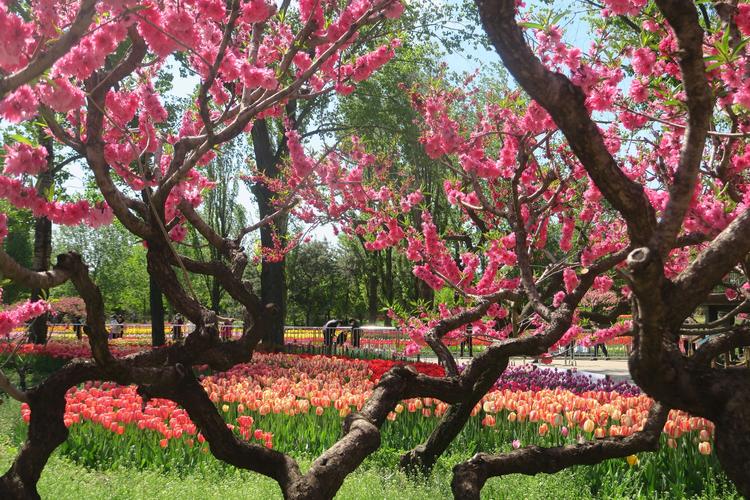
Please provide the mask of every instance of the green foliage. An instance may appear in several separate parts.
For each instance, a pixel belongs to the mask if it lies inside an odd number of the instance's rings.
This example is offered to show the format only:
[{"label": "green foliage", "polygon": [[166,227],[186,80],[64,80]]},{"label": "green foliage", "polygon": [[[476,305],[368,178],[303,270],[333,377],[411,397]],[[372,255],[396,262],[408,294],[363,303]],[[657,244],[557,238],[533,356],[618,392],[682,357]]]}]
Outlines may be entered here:
[{"label": "green foliage", "polygon": [[286,265],[288,293],[287,316],[289,323],[296,324],[314,325],[324,323],[328,318],[342,314],[346,316],[349,311],[344,305],[347,301],[350,293],[348,278],[338,266],[338,252],[327,241],[314,241],[294,248],[287,256]]},{"label": "green foliage", "polygon": [[[7,214],[8,235],[3,242],[3,250],[23,266],[30,267],[32,263],[33,249],[33,218],[29,212],[16,209],[5,200],[0,200],[0,212]],[[3,303],[10,304],[29,297],[29,291],[20,287],[12,282],[3,286]]]},{"label": "green foliage", "polygon": [[[216,183],[212,189],[205,190],[203,203],[200,208],[200,213],[208,225],[221,237],[236,237],[246,225],[247,219],[245,208],[240,204],[239,195],[240,186],[239,177],[245,166],[245,159],[249,153],[245,141],[236,141],[217,152],[217,157],[205,167],[205,175]],[[226,303],[224,290],[215,276],[202,275],[192,280],[192,284],[200,298],[212,309],[224,313],[231,305]],[[222,256],[217,248],[211,245],[197,232],[193,226],[189,225],[189,233],[184,245],[181,245],[180,251],[201,262],[222,261]]]},{"label": "green foliage", "polygon": [[[105,304],[109,311],[123,311],[131,316],[144,317],[148,314],[148,276],[146,270],[145,248],[116,220],[110,225],[95,229],[84,226],[62,226],[55,232],[53,245],[54,249],[53,254],[75,251],[81,254],[85,262],[89,265],[91,277],[101,289]],[[52,291],[53,297],[78,296],[70,282]]]}]

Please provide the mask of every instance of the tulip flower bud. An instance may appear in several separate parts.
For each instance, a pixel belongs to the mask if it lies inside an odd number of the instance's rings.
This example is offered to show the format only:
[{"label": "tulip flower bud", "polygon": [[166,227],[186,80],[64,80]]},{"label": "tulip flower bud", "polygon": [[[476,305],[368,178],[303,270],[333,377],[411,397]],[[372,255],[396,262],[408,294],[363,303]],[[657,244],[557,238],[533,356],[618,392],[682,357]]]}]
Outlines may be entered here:
[{"label": "tulip flower bud", "polygon": [[584,423],[582,427],[585,432],[589,433],[593,431],[595,427],[595,423],[591,420],[587,419]]},{"label": "tulip flower bud", "polygon": [[707,441],[703,441],[698,444],[698,450],[700,454],[705,455],[710,455],[712,450],[711,448],[711,444]]}]

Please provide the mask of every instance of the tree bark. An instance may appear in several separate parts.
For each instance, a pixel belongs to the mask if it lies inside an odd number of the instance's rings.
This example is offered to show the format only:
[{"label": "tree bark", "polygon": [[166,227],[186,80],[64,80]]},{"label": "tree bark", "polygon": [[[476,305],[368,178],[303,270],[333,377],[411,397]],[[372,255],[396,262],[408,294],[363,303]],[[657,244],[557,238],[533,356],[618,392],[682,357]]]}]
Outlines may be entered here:
[{"label": "tree bark", "polygon": [[223,289],[222,290],[221,284],[218,279],[215,278],[211,280],[210,298],[211,304],[211,308],[214,312],[219,313],[220,311],[221,301]]},{"label": "tree bark", "polygon": [[[52,222],[46,217],[35,218],[34,231],[34,248],[32,268],[35,271],[49,271],[52,249]],[[46,171],[39,175],[36,185],[36,191],[42,197],[47,198],[54,181],[54,153],[52,139],[39,129],[39,140],[46,150],[48,167]],[[32,320],[29,331],[30,341],[37,344],[45,344],[47,340],[48,329],[47,324],[49,315],[46,313]],[[31,292],[31,302],[46,299],[49,291],[45,289],[34,288]]]},{"label": "tree bark", "polygon": [[[269,262],[264,259],[261,263],[261,301],[265,304],[274,304],[279,312],[271,321],[268,337],[263,339],[266,343],[274,345],[284,345],[284,324],[286,313],[286,297],[287,289],[286,285],[285,264],[283,260],[279,262]],[[253,145],[257,167],[262,174],[270,178],[275,178],[280,174],[278,162],[281,158],[273,153],[268,127],[265,120],[257,120],[254,124],[252,130]],[[273,203],[274,193],[263,183],[257,182],[252,187],[252,191],[256,198],[260,220],[271,215],[277,210]],[[283,242],[287,234],[287,215],[279,215],[273,225],[266,224],[260,227],[261,243],[263,247],[272,247],[274,243],[274,234]]]},{"label": "tree bark", "polygon": [[721,418],[715,422],[715,446],[717,455],[727,475],[737,488],[740,493],[746,498],[750,498],[750,394],[740,391],[727,406]]},{"label": "tree bark", "polygon": [[378,298],[377,294],[378,290],[378,279],[376,270],[371,270],[368,277],[368,321],[373,324],[377,322],[378,312]]},{"label": "tree bark", "polygon": [[160,346],[165,344],[165,329],[164,306],[162,296],[162,292],[153,274],[149,274],[149,289],[151,314],[152,346]]},{"label": "tree bark", "polygon": [[[394,294],[393,289],[393,261],[392,248],[388,248],[385,252],[385,264],[384,281],[383,285],[386,302],[390,305],[393,303]],[[392,321],[390,316],[386,315],[384,319],[384,326],[392,326]]]}]

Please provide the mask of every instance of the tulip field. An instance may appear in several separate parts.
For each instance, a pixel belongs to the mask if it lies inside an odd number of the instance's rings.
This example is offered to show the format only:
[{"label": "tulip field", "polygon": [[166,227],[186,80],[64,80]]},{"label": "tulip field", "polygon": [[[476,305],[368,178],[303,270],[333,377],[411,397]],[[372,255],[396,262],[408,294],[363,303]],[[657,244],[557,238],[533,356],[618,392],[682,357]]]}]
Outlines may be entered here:
[{"label": "tulip field", "polygon": [[[394,365],[394,361],[374,359],[366,360],[299,354],[256,354],[252,363],[237,366],[226,372],[212,373],[202,367],[195,367],[205,389],[230,428],[242,439],[290,453],[302,459],[312,459],[338,439],[343,417],[362,407],[380,376]],[[472,418],[446,455],[465,458],[478,451],[499,452],[530,445],[556,446],[611,436],[626,436],[641,429],[652,401],[631,384],[592,379],[579,373],[522,365],[510,367],[472,412]],[[61,448],[61,454],[90,469],[124,467],[185,473],[206,467],[215,462],[201,433],[182,409],[168,400],[153,399],[144,403],[134,388],[94,382],[69,390],[64,424],[70,428],[70,438]],[[610,461],[593,467],[579,468],[596,490],[604,491],[625,480],[640,493],[648,496],[678,491],[682,496],[704,493],[720,474],[713,450],[713,424],[674,410],[665,425],[660,452]],[[404,400],[397,405],[384,426],[381,449],[369,462],[394,465],[399,455],[425,439],[449,406],[438,400],[425,398]],[[69,343],[51,343],[44,347],[16,346],[19,355],[28,358],[67,359],[89,355],[86,347]],[[436,364],[414,363],[419,372],[442,376],[442,368]],[[116,355],[127,355],[144,347],[123,345],[112,347]],[[20,415],[28,423],[30,411],[24,404]],[[26,432],[21,422],[16,429],[19,437]],[[0,352],[9,352],[6,344]]]}]

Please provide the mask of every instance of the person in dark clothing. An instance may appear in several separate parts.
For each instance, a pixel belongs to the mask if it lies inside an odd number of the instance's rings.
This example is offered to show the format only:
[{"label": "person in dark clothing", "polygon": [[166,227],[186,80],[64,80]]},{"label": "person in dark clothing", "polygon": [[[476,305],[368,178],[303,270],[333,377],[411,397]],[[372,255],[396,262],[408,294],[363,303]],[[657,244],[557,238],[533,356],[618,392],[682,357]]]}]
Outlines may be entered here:
[{"label": "person in dark clothing", "polygon": [[82,328],[82,318],[79,316],[75,316],[73,319],[73,330],[75,334],[77,339],[80,341],[82,340],[83,329]]},{"label": "person in dark clothing", "polygon": [[[343,346],[347,339],[347,332],[345,329],[340,331],[339,332],[336,339],[336,344],[339,346]],[[345,327],[346,325],[346,321],[343,321],[341,326]]]},{"label": "person in dark clothing", "polygon": [[181,314],[177,313],[173,318],[172,329],[172,337],[173,341],[179,341],[182,337],[182,328],[184,321]]},{"label": "person in dark clothing", "polygon": [[125,329],[126,329],[125,324],[125,319],[124,315],[120,314],[117,317],[117,322],[119,326],[119,338],[123,338],[124,337]]},{"label": "person in dark clothing", "polygon": [[609,359],[608,352],[605,344],[603,343],[596,343],[594,347],[594,353],[593,360],[597,360],[597,357],[600,346],[602,351],[602,352],[607,360]]},{"label": "person in dark clothing", "polygon": [[352,346],[356,348],[360,348],[361,332],[361,328],[359,322],[355,319],[350,319],[351,330],[351,334]]},{"label": "person in dark clothing", "polygon": [[329,349],[332,347],[336,330],[340,323],[340,320],[335,319],[331,319],[323,326],[323,330],[324,346]]},{"label": "person in dark clothing", "polygon": [[221,340],[226,341],[231,340],[232,336],[233,322],[233,318],[228,318],[227,320],[221,328]]}]

